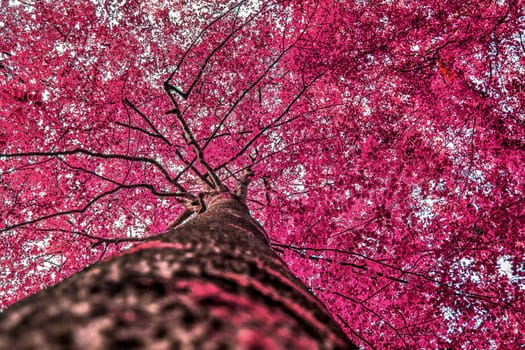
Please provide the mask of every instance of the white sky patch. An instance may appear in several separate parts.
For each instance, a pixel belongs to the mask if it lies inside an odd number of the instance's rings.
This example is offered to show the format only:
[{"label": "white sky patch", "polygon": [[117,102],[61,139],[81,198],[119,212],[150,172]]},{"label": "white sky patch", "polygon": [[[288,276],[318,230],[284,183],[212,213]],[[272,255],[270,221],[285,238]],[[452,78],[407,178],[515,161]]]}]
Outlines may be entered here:
[{"label": "white sky patch", "polygon": [[127,237],[133,238],[137,238],[144,237],[148,232],[148,226],[153,222],[149,219],[145,219],[143,222],[139,222],[135,220],[134,224],[131,225],[127,227],[127,231],[126,233]]},{"label": "white sky patch", "polygon": [[479,79],[476,77],[471,75],[470,77],[469,77],[471,81],[476,87],[476,89],[484,91],[486,91],[486,84],[484,80]]},{"label": "white sky patch", "polygon": [[101,163],[96,166],[95,171],[96,173],[102,176],[104,176],[105,172],[105,168],[104,164]]},{"label": "white sky patch", "polygon": [[122,214],[118,219],[114,221],[112,225],[113,227],[113,229],[120,229],[124,228],[125,225],[126,215]]},{"label": "white sky patch", "polygon": [[168,158],[164,164],[167,169],[171,172],[176,173],[178,173],[184,170],[185,168],[186,167],[178,163],[171,158]]},{"label": "white sky patch", "polygon": [[273,152],[277,151],[279,148],[279,146],[282,147],[287,145],[283,145],[282,138],[281,134],[274,130],[272,130],[268,133],[268,137],[271,142],[270,143],[270,150]]},{"label": "white sky patch", "polygon": [[50,92],[47,90],[43,90],[42,95],[41,97],[44,102],[48,101],[50,96]]},{"label": "white sky patch", "polygon": [[113,75],[111,71],[109,70],[108,70],[104,73],[104,77],[103,75],[102,80],[105,82],[112,80],[110,79],[113,79]]},{"label": "white sky patch", "polygon": [[459,319],[461,315],[461,313],[449,307],[444,307],[441,309],[444,320],[448,323],[447,324],[448,327],[447,332],[450,334],[457,332],[457,322]]},{"label": "white sky patch", "polygon": [[261,7],[264,2],[260,0],[250,0],[243,4],[240,8],[239,12],[239,16],[244,19],[257,12]]},{"label": "white sky patch", "polygon": [[363,114],[364,116],[368,116],[371,115],[371,111],[372,111],[368,103],[369,102],[367,98],[366,97],[362,97],[364,98],[359,99],[359,103]]},{"label": "white sky patch", "polygon": [[67,47],[67,45],[65,43],[57,41],[54,46],[54,50],[59,54],[61,55],[66,51]]},{"label": "white sky patch", "polygon": [[21,2],[17,0],[9,0],[8,2],[8,6],[15,7],[21,5]]},{"label": "white sky patch", "polygon": [[[287,27],[288,27],[292,20],[292,8],[290,7],[285,9],[286,15],[284,16],[279,17],[279,18],[275,23],[276,28],[282,33],[284,33]],[[243,12],[245,18],[250,14],[249,12],[241,10],[241,12]],[[256,7],[252,5],[252,12],[255,12]]]},{"label": "white sky patch", "polygon": [[472,258],[463,257],[459,262],[459,265],[464,269],[468,268],[474,261],[474,259]]},{"label": "white sky patch", "polygon": [[31,221],[33,218],[33,213],[32,211],[27,209],[23,209],[22,211],[21,209],[21,214],[25,215],[25,220],[27,221]]},{"label": "white sky patch", "polygon": [[443,198],[435,197],[430,195],[424,198],[421,194],[421,188],[416,185],[412,190],[412,198],[416,204],[413,209],[418,209],[415,213],[415,215],[423,225],[425,227],[429,224],[436,215],[434,211],[434,205],[443,202]]},{"label": "white sky patch", "polygon": [[525,290],[525,271],[524,264],[519,265],[516,267],[512,264],[511,257],[507,255],[504,255],[497,258],[498,271],[501,275],[505,275],[511,283],[518,283],[519,290]]},{"label": "white sky patch", "polygon": [[307,287],[311,289],[312,289],[318,286],[318,281],[320,278],[320,273],[317,273],[310,275],[307,280]]},{"label": "white sky patch", "polygon": [[[37,265],[36,269],[39,274],[44,274],[48,272],[54,268],[61,266],[65,262],[66,258],[62,255],[55,254],[55,255],[48,256],[41,264]],[[54,280],[56,274],[54,273],[56,272],[51,272],[51,276]]]},{"label": "white sky patch", "polygon": [[[150,219],[148,213],[155,209],[152,205],[146,205],[144,208],[146,214],[142,217],[133,215],[133,221],[127,227],[125,225],[126,214],[121,215],[117,221],[113,225],[114,228],[123,228],[126,227],[126,234],[127,237],[134,238],[138,238],[146,236],[150,230],[149,226],[154,222]],[[134,213],[138,212],[142,209],[132,208],[130,212]]]},{"label": "white sky patch", "polygon": [[505,255],[506,256],[499,256],[497,260],[498,270],[500,274],[505,275],[512,281],[513,280],[515,276],[513,274],[513,266],[511,261],[509,261],[509,256]]},{"label": "white sky patch", "polygon": [[[61,254],[46,254],[46,256],[40,259],[36,269],[29,273],[29,275],[37,273],[37,274],[42,275],[47,273],[51,274],[52,279],[55,279],[56,274],[53,270],[58,267],[62,266],[65,261],[65,257]],[[47,248],[49,247],[52,236],[48,236],[36,241],[28,241],[23,244],[24,249],[30,250],[36,245],[41,251],[45,253]],[[32,257],[28,257],[27,259],[23,259],[21,263],[25,266],[30,266]]]},{"label": "white sky patch", "polygon": [[299,164],[295,167],[295,174],[297,177],[294,182],[293,187],[296,192],[302,192],[305,190],[304,181],[304,176],[306,175],[306,171],[303,165]]},{"label": "white sky patch", "polygon": [[482,191],[484,195],[488,195],[492,192],[492,188],[495,187],[490,183],[485,181],[485,177],[482,171],[478,169],[469,172],[465,170],[465,175],[469,180],[474,182],[478,184],[477,188],[482,190]]}]

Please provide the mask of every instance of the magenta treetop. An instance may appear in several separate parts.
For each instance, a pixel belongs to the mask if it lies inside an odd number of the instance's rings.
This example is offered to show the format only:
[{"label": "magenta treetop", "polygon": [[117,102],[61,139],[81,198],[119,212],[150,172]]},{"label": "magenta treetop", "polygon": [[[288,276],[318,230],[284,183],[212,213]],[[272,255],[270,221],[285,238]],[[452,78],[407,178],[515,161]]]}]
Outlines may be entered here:
[{"label": "magenta treetop", "polygon": [[256,173],[249,194],[249,206],[292,271],[324,302],[352,339],[364,347],[497,349],[524,346],[525,238],[525,83],[525,7],[517,1],[480,2],[394,1],[178,1],[40,1],[33,4],[14,0],[0,6],[0,303],[1,308],[129,246],[132,239],[162,233],[182,209],[177,200],[183,189],[195,195],[201,190],[203,169],[185,139],[175,115],[166,113],[172,106],[163,85],[166,80],[210,166],[230,188],[247,165]]}]

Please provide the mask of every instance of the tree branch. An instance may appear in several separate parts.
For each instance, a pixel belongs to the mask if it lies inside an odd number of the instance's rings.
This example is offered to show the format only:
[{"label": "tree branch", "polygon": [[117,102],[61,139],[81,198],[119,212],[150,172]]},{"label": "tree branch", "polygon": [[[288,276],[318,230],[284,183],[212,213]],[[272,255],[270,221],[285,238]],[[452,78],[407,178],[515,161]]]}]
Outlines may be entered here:
[{"label": "tree branch", "polygon": [[117,244],[129,242],[144,242],[152,239],[152,237],[142,238],[134,238],[130,237],[120,238],[106,238],[89,234],[83,231],[78,231],[61,229],[57,228],[51,228],[47,229],[35,229],[35,231],[44,232],[51,232],[55,231],[65,233],[76,234],[97,241],[91,245],[92,248],[96,247],[102,244]]},{"label": "tree branch", "polygon": [[[181,58],[177,64],[175,69],[166,81],[169,82],[180,68],[186,57],[196,43],[202,36],[206,31],[232,11],[236,8],[241,6],[247,0],[242,0],[237,4],[233,6],[208,24],[206,25],[192,41],[190,45],[185,51]],[[187,96],[179,89],[173,86],[174,90],[182,97],[186,99]]]},{"label": "tree branch", "polygon": [[[254,20],[256,16],[252,16],[251,18],[237,28],[232,30],[210,53],[206,58],[201,66],[197,75],[185,93],[180,89],[174,86],[169,83],[175,73],[174,71],[166,81],[164,85],[168,84],[171,88],[171,90],[179,95],[186,100],[204,73],[206,67],[213,56],[224,47],[229,40],[239,31],[245,26],[249,23]],[[214,23],[224,16],[236,7],[234,7],[223,15],[206,27],[203,31],[210,27]],[[191,49],[195,43],[193,43],[184,54],[183,59]],[[177,68],[178,71],[179,66],[182,62],[182,59]]]},{"label": "tree branch", "polygon": [[254,175],[253,172],[250,167],[246,167],[244,170],[240,180],[239,180],[235,189],[234,193],[238,196],[242,203],[246,203],[247,193],[248,186],[251,180],[250,178]]},{"label": "tree branch", "polygon": [[330,293],[341,297],[343,297],[342,298],[353,302],[359,305],[363,308],[377,317],[383,322],[391,329],[392,329],[405,345],[408,349],[409,348],[408,344],[397,328],[392,325],[391,323],[384,319],[382,315],[381,315],[364,304],[364,303],[345,295],[338,292],[332,292]]},{"label": "tree branch", "polygon": [[309,84],[305,84],[303,87],[290,103],[288,105],[282,113],[269,124],[263,128],[254,136],[250,139],[238,153],[233,156],[226,162],[217,167],[216,170],[223,168],[226,165],[232,162],[238,158],[245,153],[254,142],[267,131],[271,128],[283,118],[290,111],[293,106],[307,90],[311,86],[315,83],[315,81],[321,77],[325,73],[321,73],[314,78]]},{"label": "tree branch", "polygon": [[[115,124],[121,126],[125,127],[129,129],[141,132],[147,135],[148,136],[156,138],[161,138],[162,140],[162,136],[155,134],[141,128],[127,124],[117,121],[116,120]],[[171,146],[171,143],[168,144]]]},{"label": "tree branch", "polygon": [[93,171],[86,169],[82,167],[77,167],[70,164],[66,160],[58,159],[65,165],[72,169],[81,171],[88,174],[92,175],[100,179],[111,183],[121,187],[124,189],[142,188],[146,188],[153,194],[160,197],[173,197],[182,198],[188,201],[192,201],[196,199],[196,197],[190,193],[170,192],[157,191],[153,185],[144,183],[132,184],[125,184],[103,176]]},{"label": "tree branch", "polygon": [[52,157],[72,155],[81,154],[98,158],[107,159],[118,159],[136,162],[142,162],[151,164],[157,168],[164,175],[168,182],[175,186],[181,193],[186,193],[186,191],[176,180],[172,178],[164,167],[158,161],[145,157],[138,157],[116,154],[107,154],[94,152],[79,148],[67,151],[41,152],[31,152],[7,154],[0,154],[0,158],[4,158],[29,157],[33,156],[42,157]]},{"label": "tree branch", "polygon": [[173,109],[165,113],[170,114],[175,114],[176,117],[183,132],[183,136],[186,141],[188,145],[192,146],[195,153],[199,160],[199,162],[206,170],[207,175],[211,180],[213,185],[212,189],[218,191],[227,191],[226,185],[223,185],[216,173],[206,161],[204,155],[203,151],[194,137],[193,133],[184,119],[176,101],[172,93],[172,86],[167,82],[164,83],[164,88],[170,99],[174,107]]},{"label": "tree branch", "polygon": [[16,224],[0,229],[0,232],[4,232],[20,227],[25,226],[43,221],[51,218],[73,214],[79,214],[84,212],[97,201],[102,198],[118,192],[122,187],[118,186],[113,189],[109,191],[104,192],[96,196],[92,199],[83,207],[79,209],[74,209],[55,213],[47,215],[31,220]]},{"label": "tree branch", "polygon": [[[154,125],[147,116],[143,113],[133,104],[132,104],[127,98],[122,101],[124,105],[129,107],[135,111],[150,127],[154,132],[152,136],[160,138],[167,144],[170,146],[173,144],[163,136]],[[146,131],[142,131],[149,134],[151,134],[150,133]],[[141,130],[143,129],[138,129]]]},{"label": "tree branch", "polygon": [[336,315],[338,319],[342,322],[349,331],[360,339],[368,345],[373,349],[376,350],[377,348],[367,340],[367,339],[360,335],[351,328],[345,320],[338,315]]}]

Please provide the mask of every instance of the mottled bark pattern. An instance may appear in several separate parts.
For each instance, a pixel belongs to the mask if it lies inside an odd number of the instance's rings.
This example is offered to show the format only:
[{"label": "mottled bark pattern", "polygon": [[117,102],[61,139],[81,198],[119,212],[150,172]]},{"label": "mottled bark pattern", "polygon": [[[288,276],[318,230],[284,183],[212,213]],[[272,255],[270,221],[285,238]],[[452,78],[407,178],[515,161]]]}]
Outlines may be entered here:
[{"label": "mottled bark pattern", "polygon": [[189,222],[151,242],[142,244],[121,255],[90,267],[57,285],[17,303],[0,316],[0,349],[276,349],[354,349],[323,307],[289,271],[281,260],[269,247],[264,231],[250,216],[245,206],[228,192],[209,201],[207,210]]}]

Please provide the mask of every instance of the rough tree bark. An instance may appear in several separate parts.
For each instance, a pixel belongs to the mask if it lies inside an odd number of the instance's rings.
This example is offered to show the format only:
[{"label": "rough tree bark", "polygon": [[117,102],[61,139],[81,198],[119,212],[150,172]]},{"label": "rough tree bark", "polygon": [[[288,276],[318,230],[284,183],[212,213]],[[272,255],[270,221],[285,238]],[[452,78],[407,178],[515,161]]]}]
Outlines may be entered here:
[{"label": "rough tree bark", "polygon": [[0,315],[0,349],[290,349],[358,349],[346,337],[325,308],[288,269],[276,253],[271,249],[263,229],[251,216],[241,198],[230,192],[220,192],[205,196],[206,209],[184,224],[171,229],[165,234],[138,245],[124,253],[94,265],[58,284],[17,303]]}]

